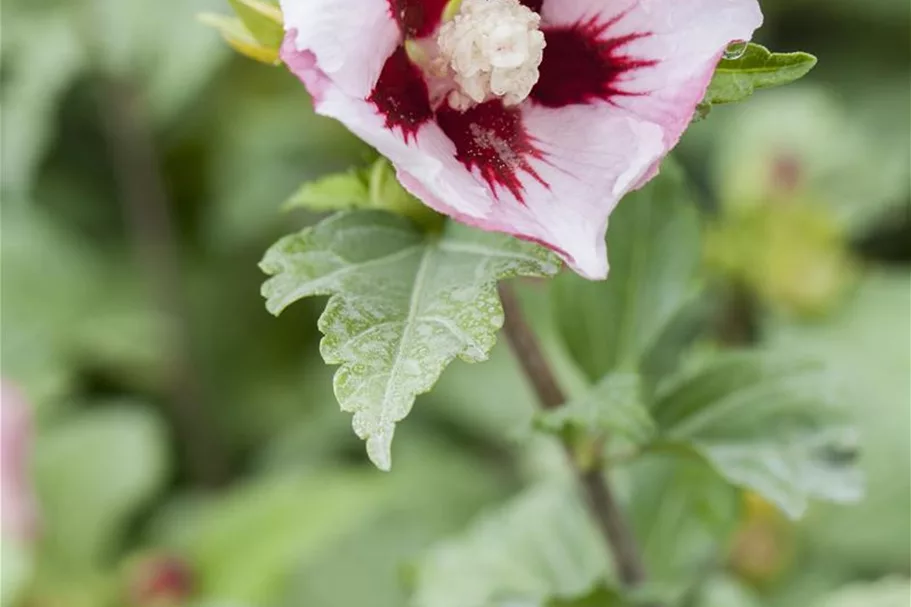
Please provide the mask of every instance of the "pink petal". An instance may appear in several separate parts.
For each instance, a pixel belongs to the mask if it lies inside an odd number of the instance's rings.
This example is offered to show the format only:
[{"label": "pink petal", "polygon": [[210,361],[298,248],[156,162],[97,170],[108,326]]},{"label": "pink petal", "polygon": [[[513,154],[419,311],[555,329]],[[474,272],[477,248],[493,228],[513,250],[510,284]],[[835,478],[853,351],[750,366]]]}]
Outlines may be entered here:
[{"label": "pink petal", "polygon": [[322,100],[325,90],[331,85],[331,81],[317,66],[316,58],[310,51],[297,51],[295,40],[296,32],[292,30],[286,36],[280,50],[280,56],[290,71],[296,75],[304,84],[313,99],[314,105],[318,105]]},{"label": "pink petal", "polygon": [[366,97],[374,87],[386,60],[400,44],[403,34],[387,0],[281,0],[286,32],[294,32],[294,49],[301,51],[309,51],[315,58],[320,70],[345,92],[353,96]]}]

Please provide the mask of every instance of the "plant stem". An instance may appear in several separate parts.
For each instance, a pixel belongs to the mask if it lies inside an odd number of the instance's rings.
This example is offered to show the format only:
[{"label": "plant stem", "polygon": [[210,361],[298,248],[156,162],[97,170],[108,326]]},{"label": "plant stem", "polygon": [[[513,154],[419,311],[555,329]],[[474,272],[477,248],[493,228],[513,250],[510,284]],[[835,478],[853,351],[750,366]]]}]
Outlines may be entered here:
[{"label": "plant stem", "polygon": [[[578,481],[586,497],[589,509],[612,555],[622,582],[629,587],[637,586],[645,580],[645,569],[637,543],[613,492],[606,479],[600,458],[588,469],[580,468],[571,445],[564,440],[564,446]],[[504,331],[508,341],[526,376],[534,388],[542,407],[546,410],[557,408],[565,402],[565,397],[531,327],[527,323],[516,295],[510,286],[501,283],[500,294],[506,317]]]},{"label": "plant stem", "polygon": [[191,320],[181,280],[180,261],[166,187],[159,165],[147,113],[140,95],[128,82],[112,77],[102,81],[101,98],[103,119],[116,179],[141,270],[160,308],[168,317],[169,396],[165,400],[166,409],[187,462],[190,476],[194,482],[209,486],[221,484],[227,477],[227,464],[223,446],[205,405],[204,391],[192,356]]}]

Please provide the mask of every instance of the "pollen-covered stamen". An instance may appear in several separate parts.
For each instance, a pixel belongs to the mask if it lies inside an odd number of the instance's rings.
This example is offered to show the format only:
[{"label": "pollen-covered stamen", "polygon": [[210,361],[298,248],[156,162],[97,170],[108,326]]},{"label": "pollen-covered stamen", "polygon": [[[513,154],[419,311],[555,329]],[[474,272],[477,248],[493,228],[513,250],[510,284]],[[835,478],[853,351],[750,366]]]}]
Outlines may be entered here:
[{"label": "pollen-covered stamen", "polygon": [[459,13],[441,27],[437,39],[442,67],[449,71],[458,89],[450,93],[449,104],[457,109],[464,109],[494,98],[501,98],[505,105],[516,105],[526,99],[539,78],[538,68],[542,61],[545,38],[539,29],[540,16],[516,0],[463,0]]}]

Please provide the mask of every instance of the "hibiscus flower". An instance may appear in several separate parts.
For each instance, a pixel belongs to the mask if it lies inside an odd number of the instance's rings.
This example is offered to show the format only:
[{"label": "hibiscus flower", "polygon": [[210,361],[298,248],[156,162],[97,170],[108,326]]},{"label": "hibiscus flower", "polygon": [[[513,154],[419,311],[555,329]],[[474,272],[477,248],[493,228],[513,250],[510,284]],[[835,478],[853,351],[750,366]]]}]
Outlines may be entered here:
[{"label": "hibiscus flower", "polygon": [[606,278],[608,267],[604,238],[610,213],[623,196],[656,176],[661,159],[676,145],[704,95],[716,65],[729,43],[750,38],[763,19],[756,0],[463,0],[458,4],[440,0],[282,0],[286,34],[280,58],[307,85],[317,113],[337,119],[393,162],[402,185],[428,206],[457,220],[487,230],[503,232],[547,245],[583,276],[594,279]]}]

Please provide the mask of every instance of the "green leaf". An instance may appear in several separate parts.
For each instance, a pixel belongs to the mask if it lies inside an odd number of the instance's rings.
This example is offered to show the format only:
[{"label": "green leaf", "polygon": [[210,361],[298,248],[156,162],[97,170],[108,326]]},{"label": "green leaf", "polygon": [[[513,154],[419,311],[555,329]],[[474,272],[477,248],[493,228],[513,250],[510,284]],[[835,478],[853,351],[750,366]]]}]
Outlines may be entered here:
[{"label": "green leaf", "polygon": [[753,490],[777,505],[790,517],[797,518],[803,514],[811,497],[839,502],[853,502],[862,496],[862,478],[855,465],[856,434],[846,426],[832,401],[830,378],[815,365],[790,359],[746,352],[718,355],[673,379],[660,390],[652,407],[652,414],[660,429],[662,440],[672,445],[687,445],[703,456],[714,468],[732,483]]},{"label": "green leaf", "polygon": [[0,144],[4,161],[0,170],[0,178],[6,202],[11,198],[28,195],[45,153],[54,142],[56,135],[54,127],[58,109],[69,88],[85,67],[87,59],[70,17],[61,10],[45,16],[38,16],[33,13],[19,14],[15,7],[7,5],[5,18],[16,27],[9,27],[3,41],[5,79],[0,98],[0,114],[4,128]]},{"label": "green leaf", "polygon": [[816,607],[905,607],[908,603],[908,598],[911,593],[911,583],[906,579],[896,578],[888,578],[872,583],[850,585],[839,590],[813,605]]},{"label": "green leaf", "polygon": [[32,552],[20,542],[4,538],[0,543],[0,560],[3,566],[3,574],[0,578],[0,607],[13,607],[21,604],[22,596],[33,574],[34,565]]},{"label": "green leaf", "polygon": [[834,504],[815,507],[801,528],[814,547],[838,568],[870,567],[880,571],[907,570],[911,565],[907,539],[911,533],[911,448],[907,431],[911,424],[911,383],[909,377],[911,354],[907,339],[911,331],[911,277],[905,268],[897,267],[888,271],[882,270],[869,273],[843,308],[822,322],[798,323],[786,318],[764,319],[763,332],[773,350],[819,359],[837,381],[836,387],[846,406],[846,413],[858,428],[861,440],[861,463],[866,482],[865,498],[861,503],[847,507]]},{"label": "green leaf", "polygon": [[345,173],[329,175],[317,180],[303,184],[285,204],[285,208],[303,208],[319,212],[359,209],[373,209],[389,211],[409,218],[421,225],[433,228],[439,227],[444,218],[422,203],[403,188],[396,178],[394,169],[389,161],[384,158],[380,158],[367,168],[351,170]]},{"label": "green leaf", "polygon": [[696,288],[694,276],[700,260],[699,229],[697,212],[686,191],[682,171],[674,164],[665,162],[661,175],[644,188],[624,199],[612,216],[607,235],[607,244],[611,267],[608,279],[602,282],[587,281],[572,273],[564,273],[555,282],[553,291],[555,314],[563,338],[571,355],[592,381],[597,381],[607,373],[618,369],[637,370],[642,359],[647,356],[684,307],[692,300]]},{"label": "green leaf", "polygon": [[560,408],[540,414],[536,420],[537,427],[548,432],[571,436],[580,433],[596,436],[605,434],[620,435],[637,444],[646,443],[652,436],[655,428],[647,409],[641,401],[639,376],[631,373],[619,373],[607,375],[583,397],[571,400]]},{"label": "green leaf", "polygon": [[265,64],[274,65],[280,61],[278,48],[264,45],[252,34],[240,18],[213,13],[200,13],[197,17],[200,22],[217,30],[227,44],[240,54]]},{"label": "green leaf", "polygon": [[278,474],[234,487],[229,492],[174,506],[159,523],[160,541],[187,558],[195,573],[200,594],[209,598],[257,605],[272,604],[281,596],[291,576],[302,566],[315,559],[330,546],[368,521],[390,499],[390,494],[379,480],[362,472],[334,470],[310,475]]},{"label": "green leaf", "polygon": [[232,7],[247,29],[258,42],[267,48],[277,49],[281,46],[284,36],[283,18],[280,9],[272,3],[261,0],[228,0]]},{"label": "green leaf", "polygon": [[360,170],[351,170],[345,173],[332,174],[313,181],[304,183],[287,201],[284,206],[286,209],[301,208],[319,212],[347,210],[358,208],[366,208],[370,206],[370,196],[367,173]]},{"label": "green leaf", "polygon": [[381,469],[388,470],[391,464],[391,445],[395,424],[408,414],[416,396],[430,390],[446,366],[456,357],[472,363],[487,359],[504,316],[496,291],[496,280],[517,276],[543,276],[555,274],[560,267],[551,254],[539,247],[508,236],[477,231],[451,222],[440,232],[422,232],[410,221],[384,212],[364,211],[338,214],[316,226],[279,240],[266,254],[260,267],[272,277],[262,287],[269,311],[276,314],[298,299],[318,295],[332,296],[318,324],[324,335],[320,350],[326,363],[342,365],[334,377],[335,392],[343,410],[354,414],[353,426],[357,435],[367,441],[368,456]]},{"label": "green leaf", "polygon": [[700,607],[761,607],[762,603],[745,581],[734,577],[734,573],[719,573],[714,575],[704,583],[698,591],[698,597],[694,603]]},{"label": "green leaf", "polygon": [[55,561],[79,568],[106,565],[137,509],[146,504],[163,486],[168,470],[167,440],[163,424],[150,410],[132,406],[121,406],[88,411],[40,436],[36,443],[34,458],[34,474],[41,507],[44,547]]},{"label": "green leaf", "polygon": [[451,427],[435,430],[432,423],[419,427],[410,426],[408,436],[396,443],[400,449],[395,474],[382,480],[368,470],[362,471],[387,490],[391,499],[370,509],[371,518],[302,567],[295,568],[293,584],[287,589],[293,605],[312,605],[322,607],[349,607],[361,605],[372,607],[404,607],[410,592],[409,578],[416,557],[442,538],[460,532],[480,510],[508,497],[515,490],[504,483],[502,476],[485,464],[488,460],[476,450],[467,449],[451,440]]},{"label": "green leaf", "polygon": [[749,97],[758,89],[774,87],[791,83],[803,77],[816,65],[817,59],[810,54],[801,52],[785,53],[773,53],[761,45],[750,43],[742,56],[735,59],[723,59],[718,65],[703,102],[709,105],[737,102]]},{"label": "green leaf", "polygon": [[538,486],[527,491],[500,509],[485,516],[470,527],[464,535],[442,543],[430,551],[417,566],[415,591],[411,603],[412,607],[542,607],[552,600],[584,597],[605,578],[610,568],[600,537],[571,486],[554,484]]},{"label": "green leaf", "polygon": [[545,607],[623,607],[631,604],[624,600],[621,594],[614,590],[603,586],[600,586],[585,596],[569,599],[555,599],[548,602]]},{"label": "green leaf", "polygon": [[0,254],[3,266],[0,300],[4,322],[0,361],[3,376],[19,385],[33,404],[40,408],[64,401],[75,388],[77,367],[88,364],[123,378],[149,377],[154,380],[164,366],[164,318],[137,286],[140,277],[119,265],[127,260],[104,258],[88,247],[86,242],[64,229],[48,214],[31,206],[4,208]]},{"label": "green leaf", "polygon": [[704,461],[672,453],[646,453],[621,470],[628,474],[630,499],[626,507],[646,565],[650,582],[663,597],[658,603],[678,605],[680,597],[690,591],[693,584],[708,569],[713,567],[740,521],[740,491],[733,487]]}]

